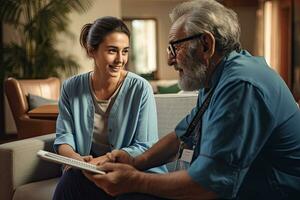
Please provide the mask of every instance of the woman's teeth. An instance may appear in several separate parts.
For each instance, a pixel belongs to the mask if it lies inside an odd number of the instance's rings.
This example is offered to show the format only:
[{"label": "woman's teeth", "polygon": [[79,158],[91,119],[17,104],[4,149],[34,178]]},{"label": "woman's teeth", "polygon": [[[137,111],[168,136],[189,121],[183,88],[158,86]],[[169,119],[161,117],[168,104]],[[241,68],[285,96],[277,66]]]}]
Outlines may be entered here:
[{"label": "woman's teeth", "polygon": [[121,67],[119,66],[115,66],[109,65],[109,66],[112,70],[117,72],[118,71],[119,71]]}]

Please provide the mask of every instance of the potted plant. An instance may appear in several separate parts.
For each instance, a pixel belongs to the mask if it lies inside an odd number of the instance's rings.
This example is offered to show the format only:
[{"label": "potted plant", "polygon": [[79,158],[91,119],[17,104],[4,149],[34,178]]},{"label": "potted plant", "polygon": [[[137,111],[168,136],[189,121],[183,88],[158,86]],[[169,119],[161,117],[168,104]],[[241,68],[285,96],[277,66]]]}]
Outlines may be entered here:
[{"label": "potted plant", "polygon": [[7,76],[11,76],[19,78],[31,79],[38,78],[43,78],[51,76],[58,76],[61,74],[71,75],[77,72],[79,65],[73,57],[57,50],[56,46],[58,33],[59,34],[63,33],[71,37],[73,36],[68,29],[68,25],[70,22],[68,15],[72,10],[80,13],[86,11],[91,5],[91,0],[0,0],[0,18],[2,22],[12,25],[19,36],[19,38],[13,42],[3,45],[2,54],[2,65],[3,71]]}]

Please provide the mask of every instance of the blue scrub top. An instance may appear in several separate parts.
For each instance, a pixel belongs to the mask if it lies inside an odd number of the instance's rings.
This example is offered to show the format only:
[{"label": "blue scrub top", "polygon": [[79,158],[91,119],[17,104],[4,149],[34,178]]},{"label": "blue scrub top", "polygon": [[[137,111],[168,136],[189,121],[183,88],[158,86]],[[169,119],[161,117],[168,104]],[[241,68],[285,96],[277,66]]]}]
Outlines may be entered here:
[{"label": "blue scrub top", "polygon": [[[188,170],[188,174],[203,187],[214,192],[221,198],[254,199],[291,199],[300,194],[300,111],[289,89],[279,75],[270,68],[263,58],[254,57],[245,51],[238,53],[234,51],[224,58],[214,74],[212,80],[212,86],[217,85],[208,108],[203,116],[202,131],[202,137],[200,143],[200,153]],[[184,134],[189,124],[207,95],[202,88],[199,92],[198,102],[194,109],[178,124],[175,130],[178,137]]]}]

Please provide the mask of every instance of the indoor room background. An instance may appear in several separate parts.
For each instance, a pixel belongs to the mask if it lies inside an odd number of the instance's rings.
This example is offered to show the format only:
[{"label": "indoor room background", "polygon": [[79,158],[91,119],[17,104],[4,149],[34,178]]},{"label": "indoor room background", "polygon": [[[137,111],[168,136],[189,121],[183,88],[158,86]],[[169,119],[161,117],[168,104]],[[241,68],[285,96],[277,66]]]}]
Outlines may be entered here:
[{"label": "indoor room background", "polygon": [[[299,58],[300,36],[300,0],[221,0],[220,2],[234,10],[238,15],[240,21],[242,34],[241,39],[242,47],[254,55],[261,56],[265,56],[267,61],[283,78],[293,93],[297,101],[300,96],[300,62]],[[80,14],[73,12],[70,16],[71,22],[68,29],[75,35],[75,38],[71,39],[63,35],[59,36],[59,41],[56,46],[62,51],[73,56],[79,64],[80,68],[77,73],[86,72],[92,70],[93,66],[92,61],[88,59],[85,52],[81,47],[79,43],[79,36],[81,28],[84,24],[91,22],[102,16],[116,16],[124,19],[131,29],[140,24],[134,24],[132,20],[152,20],[149,26],[153,32],[150,43],[144,45],[152,46],[151,51],[143,54],[152,58],[147,60],[149,67],[146,69],[141,68],[140,64],[136,64],[136,66],[128,69],[142,75],[150,75],[151,81],[173,81],[177,79],[177,74],[175,70],[167,65],[167,57],[166,50],[168,43],[168,32],[171,24],[168,15],[172,8],[178,3],[183,2],[182,0],[94,0],[90,9],[85,13]],[[0,103],[0,129],[1,135],[6,134],[12,134],[16,133],[16,127],[2,87],[0,87],[1,100]],[[13,27],[6,24],[2,24],[2,44],[5,44],[19,37],[15,32]],[[144,39],[141,38],[134,39],[139,43]],[[136,54],[133,54],[133,60],[137,60]]]}]

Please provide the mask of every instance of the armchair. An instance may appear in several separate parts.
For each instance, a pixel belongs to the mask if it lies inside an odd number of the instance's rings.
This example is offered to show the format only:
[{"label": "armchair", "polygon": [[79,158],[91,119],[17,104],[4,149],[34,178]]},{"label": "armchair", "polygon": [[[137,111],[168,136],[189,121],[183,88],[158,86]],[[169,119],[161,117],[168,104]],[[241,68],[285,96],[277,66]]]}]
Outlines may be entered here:
[{"label": "armchair", "polygon": [[55,118],[50,119],[44,118],[39,119],[35,118],[30,118],[28,114],[29,110],[29,104],[27,98],[28,94],[31,94],[43,97],[49,99],[58,100],[60,91],[60,79],[52,77],[47,79],[22,80],[18,80],[13,78],[8,78],[4,84],[5,90],[12,113],[16,124],[17,129],[18,139],[22,139],[51,133],[55,132],[56,120]]}]

